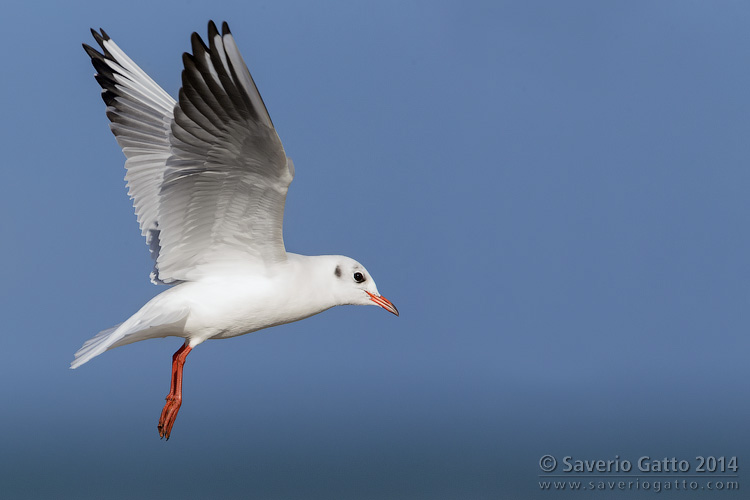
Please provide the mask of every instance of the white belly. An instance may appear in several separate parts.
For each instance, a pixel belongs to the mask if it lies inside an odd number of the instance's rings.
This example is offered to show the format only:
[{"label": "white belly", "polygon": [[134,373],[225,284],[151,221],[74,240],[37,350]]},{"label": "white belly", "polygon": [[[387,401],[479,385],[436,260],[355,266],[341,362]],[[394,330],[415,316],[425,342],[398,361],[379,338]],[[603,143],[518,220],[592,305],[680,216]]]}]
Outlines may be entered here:
[{"label": "white belly", "polygon": [[289,286],[283,286],[283,280],[277,279],[272,280],[258,277],[251,280],[241,278],[212,283],[195,282],[182,284],[176,287],[173,299],[187,304],[191,310],[184,327],[184,337],[189,338],[194,345],[210,338],[228,338],[270,327],[303,319],[333,307],[333,303],[320,300],[311,300],[310,294],[303,289],[294,289]]}]

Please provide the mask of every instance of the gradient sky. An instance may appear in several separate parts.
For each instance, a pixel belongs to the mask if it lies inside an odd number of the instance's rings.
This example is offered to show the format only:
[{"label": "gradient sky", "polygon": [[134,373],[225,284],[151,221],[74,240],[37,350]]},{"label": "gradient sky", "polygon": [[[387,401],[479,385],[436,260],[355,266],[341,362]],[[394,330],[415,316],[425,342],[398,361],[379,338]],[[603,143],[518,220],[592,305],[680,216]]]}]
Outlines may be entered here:
[{"label": "gradient sky", "polygon": [[[387,499],[604,498],[598,493],[556,494],[539,490],[539,458],[546,454],[592,460],[677,457],[738,456],[740,488],[750,489],[750,335],[750,97],[750,6],[740,2],[631,1],[505,2],[97,2],[4,4],[1,131],[3,180],[0,184],[3,333],[0,337],[0,495],[4,498],[348,498]],[[173,96],[180,87],[181,56],[193,30],[205,35],[207,20],[228,21],[298,173],[288,195],[285,225],[286,248],[302,254],[346,254],[362,262],[401,312],[399,319],[376,308],[339,307],[298,323],[197,347],[185,364],[185,400],[169,443],[158,440],[156,424],[169,384],[170,359],[180,339],[152,340],[109,351],[75,371],[67,369],[74,352],[93,334],[125,319],[161,290],[148,282],[151,263],[122,180],[124,158],[110,132],[91,65],[79,44],[92,43],[89,27],[103,27],[121,48]],[[738,492],[660,493],[661,498],[741,498]],[[617,492],[620,498],[654,498],[654,491]]]}]

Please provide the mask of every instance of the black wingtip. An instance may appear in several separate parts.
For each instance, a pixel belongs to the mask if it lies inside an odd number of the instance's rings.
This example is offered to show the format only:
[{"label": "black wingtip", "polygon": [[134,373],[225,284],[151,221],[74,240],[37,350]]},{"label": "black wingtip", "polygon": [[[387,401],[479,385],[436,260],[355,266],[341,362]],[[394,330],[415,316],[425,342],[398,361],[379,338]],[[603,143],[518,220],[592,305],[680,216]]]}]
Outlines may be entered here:
[{"label": "black wingtip", "polygon": [[225,20],[222,24],[222,36],[231,35],[231,32],[229,28],[228,24]]},{"label": "black wingtip", "polygon": [[219,34],[218,30],[213,20],[210,20],[208,24],[208,31],[209,41],[217,35]]},{"label": "black wingtip", "polygon": [[183,67],[186,69],[182,72],[183,86],[184,84],[185,78],[187,78],[186,72],[185,70],[195,68],[195,59],[193,55],[185,51],[182,55]]},{"label": "black wingtip", "polygon": [[105,58],[112,58],[111,54],[105,46],[105,42],[112,40],[107,33],[102,29],[97,31],[91,27],[91,33],[97,43],[100,47]]},{"label": "black wingtip", "polygon": [[82,46],[90,58],[94,59],[98,59],[103,57],[103,55],[98,52],[98,51],[87,44],[82,42]]},{"label": "black wingtip", "polygon": [[193,32],[191,36],[191,44],[193,53],[196,54],[202,51],[208,51],[208,48],[198,33]]},{"label": "black wingtip", "polygon": [[101,34],[92,28],[91,32],[98,45],[103,48],[104,39]]}]

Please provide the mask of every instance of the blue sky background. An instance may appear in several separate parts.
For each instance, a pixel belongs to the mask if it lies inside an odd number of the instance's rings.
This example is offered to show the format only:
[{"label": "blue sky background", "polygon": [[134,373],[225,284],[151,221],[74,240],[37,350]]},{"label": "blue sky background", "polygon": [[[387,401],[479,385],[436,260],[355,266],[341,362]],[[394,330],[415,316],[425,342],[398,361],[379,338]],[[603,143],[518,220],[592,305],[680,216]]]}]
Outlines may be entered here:
[{"label": "blue sky background", "polygon": [[[0,188],[3,333],[0,337],[0,496],[11,498],[584,498],[608,493],[579,492],[567,495],[539,491],[540,456],[637,460],[640,456],[685,458],[739,456],[739,486],[750,489],[750,362],[750,168],[750,6],[740,2],[249,2],[131,2],[8,3],[3,9],[0,141],[4,168]],[[170,359],[181,340],[152,340],[110,351],[73,372],[67,368],[74,352],[93,334],[125,319],[160,290],[149,283],[150,261],[122,181],[124,158],[110,132],[91,66],[79,43],[91,43],[89,27],[103,27],[132,58],[173,96],[180,89],[181,53],[189,49],[190,32],[205,34],[207,20],[228,21],[298,172],[286,203],[285,238],[289,251],[311,254],[342,253],[362,261],[402,314],[398,319],[376,308],[340,307],[301,322],[225,341],[206,342],[189,355],[185,370],[185,400],[170,442],[159,441],[155,426],[169,386]],[[660,493],[665,498],[740,498],[741,491]],[[621,498],[653,498],[654,491],[618,492]]]}]

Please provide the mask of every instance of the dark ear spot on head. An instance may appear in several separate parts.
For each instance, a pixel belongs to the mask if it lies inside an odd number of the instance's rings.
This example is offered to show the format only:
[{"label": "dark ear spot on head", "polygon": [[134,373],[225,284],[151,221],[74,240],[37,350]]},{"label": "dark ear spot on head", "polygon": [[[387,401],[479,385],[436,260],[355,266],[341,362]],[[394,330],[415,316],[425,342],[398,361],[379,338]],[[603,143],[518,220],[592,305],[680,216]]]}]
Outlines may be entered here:
[{"label": "dark ear spot on head", "polygon": [[335,273],[336,277],[341,277],[341,271],[340,266],[336,266]]}]

